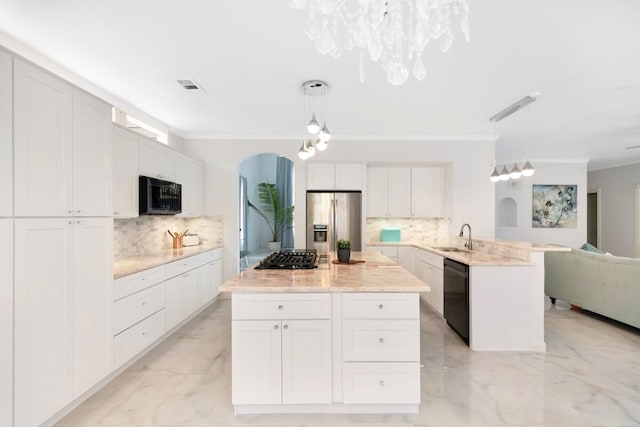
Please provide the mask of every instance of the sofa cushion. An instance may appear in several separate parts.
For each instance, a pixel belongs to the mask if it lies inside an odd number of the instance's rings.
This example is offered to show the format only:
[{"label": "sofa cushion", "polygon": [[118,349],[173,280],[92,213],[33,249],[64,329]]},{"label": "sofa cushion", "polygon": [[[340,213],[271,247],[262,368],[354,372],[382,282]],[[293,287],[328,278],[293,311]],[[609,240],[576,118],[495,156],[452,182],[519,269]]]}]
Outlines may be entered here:
[{"label": "sofa cushion", "polygon": [[580,248],[580,249],[596,253],[603,254],[605,253],[589,243],[584,243]]}]

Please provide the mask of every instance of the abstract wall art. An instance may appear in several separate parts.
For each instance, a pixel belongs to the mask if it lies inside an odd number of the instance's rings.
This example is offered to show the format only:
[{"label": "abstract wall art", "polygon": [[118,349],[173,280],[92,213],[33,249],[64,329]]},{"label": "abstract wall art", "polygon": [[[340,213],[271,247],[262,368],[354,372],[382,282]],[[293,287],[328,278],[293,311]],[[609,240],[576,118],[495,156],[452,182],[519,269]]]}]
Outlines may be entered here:
[{"label": "abstract wall art", "polygon": [[532,198],[532,228],[577,228],[577,185],[533,185]]}]

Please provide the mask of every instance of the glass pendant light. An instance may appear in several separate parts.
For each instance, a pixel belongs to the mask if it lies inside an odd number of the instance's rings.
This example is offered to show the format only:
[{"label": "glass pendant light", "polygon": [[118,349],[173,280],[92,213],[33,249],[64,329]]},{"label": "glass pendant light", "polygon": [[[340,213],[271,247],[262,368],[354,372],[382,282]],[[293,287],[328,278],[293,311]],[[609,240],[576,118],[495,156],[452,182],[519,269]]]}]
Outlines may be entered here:
[{"label": "glass pendant light", "polygon": [[314,135],[318,133],[320,129],[320,126],[316,118],[315,113],[313,113],[312,118],[310,121],[307,125],[307,130],[310,134]]},{"label": "glass pendant light", "polygon": [[496,167],[494,167],[494,169],[492,173],[489,178],[492,183],[495,183],[499,181],[500,179],[500,175],[498,172]]},{"label": "glass pendant light", "polygon": [[322,129],[320,131],[319,136],[319,140],[325,142],[329,141],[331,137],[331,134],[327,127],[326,122],[323,125]]},{"label": "glass pendant light", "polygon": [[503,181],[508,181],[510,178],[510,174],[505,165],[503,167],[500,174],[500,180]]},{"label": "glass pendant light", "polygon": [[521,177],[522,176],[522,172],[521,171],[518,167],[517,163],[514,163],[514,165],[510,173],[510,178],[513,179],[517,179]]},{"label": "glass pendant light", "polygon": [[309,154],[309,158],[314,156],[316,152],[315,146],[313,141],[309,139],[310,140],[307,140],[305,144],[305,148],[308,154]]},{"label": "glass pendant light", "polygon": [[315,143],[315,148],[319,151],[324,151],[326,150],[328,146],[327,141],[322,141],[324,140],[320,139]]},{"label": "glass pendant light", "polygon": [[303,142],[299,150],[298,151],[298,155],[301,160],[307,160],[310,156],[306,148],[306,145],[304,141]]},{"label": "glass pendant light", "polygon": [[523,167],[522,172],[522,174],[523,176],[528,177],[532,176],[535,172],[535,170],[534,168],[529,161],[528,159]]}]

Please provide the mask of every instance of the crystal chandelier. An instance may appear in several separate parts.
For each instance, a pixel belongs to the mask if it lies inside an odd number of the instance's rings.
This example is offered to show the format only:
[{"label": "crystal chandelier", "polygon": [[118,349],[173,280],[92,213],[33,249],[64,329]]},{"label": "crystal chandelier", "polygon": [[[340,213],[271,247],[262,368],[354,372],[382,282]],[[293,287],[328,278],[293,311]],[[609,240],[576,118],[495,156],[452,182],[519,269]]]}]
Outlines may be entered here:
[{"label": "crystal chandelier", "polygon": [[448,52],[452,45],[454,36],[451,27],[452,21],[459,18],[461,29],[467,43],[470,39],[468,18],[469,14],[469,0],[289,0],[289,5],[295,9],[309,8],[309,21],[304,33],[314,42],[317,50],[323,54],[329,54],[335,58],[340,57],[345,50],[360,48],[360,80],[364,83],[363,51],[367,50],[371,60],[375,62],[379,61],[387,75],[388,81],[394,85],[401,85],[408,79],[410,66],[415,78],[420,81],[426,77],[426,69],[422,59],[423,51],[430,40],[439,40],[441,52]]},{"label": "crystal chandelier", "polygon": [[[316,150],[323,151],[327,149],[328,143],[332,136],[327,126],[325,108],[325,94],[330,89],[326,82],[318,80],[310,80],[303,83],[300,90],[303,94],[303,117],[306,123],[303,129],[303,133],[302,144],[298,152],[299,159],[306,160],[315,155]],[[315,107],[314,98],[320,96],[320,110],[323,123],[322,128],[317,119]],[[307,123],[307,100],[309,100],[310,106],[311,118]]]}]

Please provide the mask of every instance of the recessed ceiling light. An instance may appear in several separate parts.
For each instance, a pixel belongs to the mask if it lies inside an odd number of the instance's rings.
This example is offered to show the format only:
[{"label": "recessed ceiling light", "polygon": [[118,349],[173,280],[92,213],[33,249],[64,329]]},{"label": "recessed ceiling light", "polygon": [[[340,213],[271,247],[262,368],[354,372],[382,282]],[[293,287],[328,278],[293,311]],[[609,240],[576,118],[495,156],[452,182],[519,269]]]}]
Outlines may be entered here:
[{"label": "recessed ceiling light", "polygon": [[199,90],[200,88],[199,86],[194,80],[190,79],[186,79],[182,80],[177,80],[177,81],[184,89],[189,90]]}]

